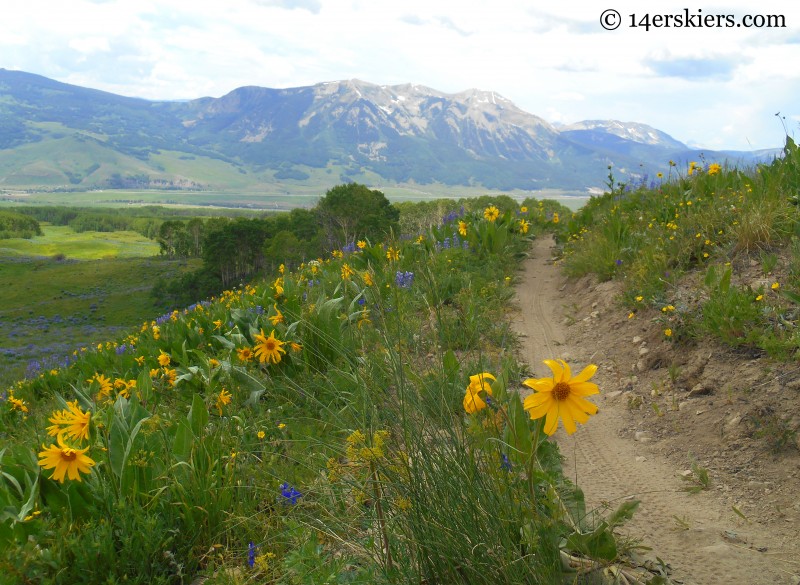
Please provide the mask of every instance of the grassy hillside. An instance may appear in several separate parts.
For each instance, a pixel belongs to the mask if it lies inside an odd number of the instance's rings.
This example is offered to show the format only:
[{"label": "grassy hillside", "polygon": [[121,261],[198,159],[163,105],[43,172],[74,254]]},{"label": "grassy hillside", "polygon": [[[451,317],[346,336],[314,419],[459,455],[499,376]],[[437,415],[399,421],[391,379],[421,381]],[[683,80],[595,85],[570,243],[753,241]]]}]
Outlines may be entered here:
[{"label": "grassy hillside", "polygon": [[592,200],[563,225],[564,267],[572,275],[596,274],[601,280],[618,279],[624,284],[624,302],[634,319],[638,309],[647,306],[661,309],[664,334],[677,344],[711,336],[731,346],[766,352],[778,358],[796,358],[800,349],[800,262],[800,150],[789,137],[782,158],[747,170],[723,167],[715,162],[693,162],[685,169],[672,167],[670,176],[660,178],[657,187],[611,184],[610,193]]},{"label": "grassy hillside", "polygon": [[[581,493],[562,476],[556,445],[545,438],[555,413],[525,403],[511,389],[523,379],[523,366],[515,360],[508,318],[515,270],[531,235],[568,210],[528,203],[522,208],[495,208],[455,216],[410,239],[360,245],[241,288],[148,322],[113,341],[80,352],[77,361],[10,388],[0,406],[6,449],[0,453],[0,541],[3,575],[46,583],[182,583],[204,576],[207,584],[266,582],[305,583],[552,583],[565,576],[564,567],[584,555],[610,562],[624,554],[612,533],[635,510],[636,502],[626,502],[606,523],[586,514]],[[590,394],[591,367],[575,383]]]}]

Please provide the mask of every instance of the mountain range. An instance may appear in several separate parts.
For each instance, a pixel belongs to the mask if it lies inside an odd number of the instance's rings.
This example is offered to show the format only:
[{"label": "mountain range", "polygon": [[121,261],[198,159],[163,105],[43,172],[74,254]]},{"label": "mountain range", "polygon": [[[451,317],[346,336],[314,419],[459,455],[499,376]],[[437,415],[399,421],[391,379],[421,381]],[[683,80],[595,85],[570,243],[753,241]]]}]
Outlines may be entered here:
[{"label": "mountain range", "polygon": [[725,159],[748,162],[771,155],[772,151],[701,153],[648,125],[607,120],[589,120],[559,127],[521,109],[495,92],[472,89],[451,95],[415,84],[385,86],[354,80],[320,83],[312,86],[283,89],[243,86],[219,98],[206,97],[187,101],[149,101],[71,85],[26,72],[0,69],[0,189],[27,188],[82,190],[97,188],[233,189],[246,190],[266,189],[281,184],[333,184],[353,180],[369,184],[464,185],[503,190],[558,189],[579,192],[603,186],[611,164],[618,180],[641,179],[667,167],[669,160]]}]

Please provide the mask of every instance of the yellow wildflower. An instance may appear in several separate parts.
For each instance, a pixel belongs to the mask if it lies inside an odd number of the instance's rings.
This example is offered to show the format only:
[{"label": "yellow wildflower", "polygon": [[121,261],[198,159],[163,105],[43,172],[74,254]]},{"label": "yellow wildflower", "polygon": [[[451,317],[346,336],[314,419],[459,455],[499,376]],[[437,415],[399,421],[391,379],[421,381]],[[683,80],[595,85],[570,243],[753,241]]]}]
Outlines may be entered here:
[{"label": "yellow wildflower", "polygon": [[346,263],[344,263],[341,268],[341,276],[342,280],[349,280],[351,276],[355,275],[355,271]]},{"label": "yellow wildflower", "polygon": [[24,413],[28,413],[29,410],[23,399],[16,398],[12,394],[8,399],[12,406],[12,410],[18,410]]},{"label": "yellow wildflower", "polygon": [[63,483],[65,476],[72,480],[81,481],[80,473],[90,473],[90,468],[96,464],[89,456],[85,455],[89,448],[77,449],[64,443],[63,437],[60,433],[57,437],[57,445],[42,446],[43,451],[38,454],[40,466],[45,469],[55,469],[50,478]]},{"label": "yellow wildflower", "polygon": [[227,390],[223,388],[216,398],[216,407],[218,410],[220,417],[223,413],[223,407],[231,403],[232,396]]},{"label": "yellow wildflower", "polygon": [[67,408],[54,412],[52,416],[48,419],[53,424],[47,428],[47,434],[52,437],[64,435],[66,437],[81,440],[89,438],[89,421],[93,415],[90,411],[83,412],[78,404],[77,400],[67,403]]},{"label": "yellow wildflower", "polygon": [[465,396],[463,400],[463,405],[466,412],[470,414],[480,411],[487,406],[486,400],[480,397],[480,393],[483,392],[487,395],[492,396],[492,387],[487,380],[491,380],[495,381],[496,379],[493,375],[487,372],[482,373],[470,376],[470,382],[466,389]]},{"label": "yellow wildflower", "polygon": [[284,342],[274,337],[275,331],[273,330],[268,338],[266,337],[262,328],[261,333],[254,336],[257,342],[255,346],[255,356],[263,363],[267,363],[271,362],[277,365],[281,360],[281,353],[286,353],[282,346]]},{"label": "yellow wildflower", "polygon": [[573,378],[568,364],[562,360],[545,360],[544,362],[552,371],[552,378],[528,379],[522,383],[536,391],[524,400],[523,406],[534,420],[545,417],[544,432],[550,436],[557,430],[559,417],[563,422],[566,433],[571,434],[576,431],[576,422],[583,424],[587,422],[590,415],[596,414],[598,410],[597,406],[586,400],[587,396],[599,393],[598,385],[587,381],[597,372],[597,366],[593,364],[589,365]]},{"label": "yellow wildflower", "polygon": [[280,323],[285,323],[285,318],[281,312],[278,308],[276,302],[273,306],[275,314],[268,318],[272,325],[274,326]]}]

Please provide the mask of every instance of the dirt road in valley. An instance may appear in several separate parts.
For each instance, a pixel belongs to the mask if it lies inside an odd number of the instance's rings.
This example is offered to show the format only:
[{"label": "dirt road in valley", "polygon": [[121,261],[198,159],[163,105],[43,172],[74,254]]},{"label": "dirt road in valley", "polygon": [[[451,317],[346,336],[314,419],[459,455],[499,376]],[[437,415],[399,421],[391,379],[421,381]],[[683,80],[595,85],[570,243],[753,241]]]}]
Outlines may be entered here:
[{"label": "dirt road in valley", "polygon": [[517,288],[518,317],[514,326],[521,335],[522,355],[535,377],[549,376],[550,372],[541,361],[548,358],[563,358],[571,364],[575,374],[588,363],[595,363],[600,367],[594,379],[600,385],[601,395],[593,399],[601,410],[569,437],[561,426],[555,437],[565,458],[565,471],[585,492],[588,509],[618,506],[627,497],[642,501],[635,516],[621,532],[653,549],[646,557],[660,557],[672,567],[672,580],[690,585],[743,584],[800,584],[800,559],[797,555],[797,541],[787,536],[784,525],[767,526],[740,518],[721,495],[713,489],[694,494],[684,491],[687,484],[679,475],[685,468],[680,462],[670,461],[640,434],[634,439],[622,429],[630,430],[630,414],[619,387],[620,371],[626,366],[612,359],[605,364],[599,360],[613,356],[615,339],[599,341],[583,334],[589,329],[591,316],[582,319],[574,313],[586,300],[575,297],[558,267],[552,261],[552,241],[541,237],[534,245]]}]

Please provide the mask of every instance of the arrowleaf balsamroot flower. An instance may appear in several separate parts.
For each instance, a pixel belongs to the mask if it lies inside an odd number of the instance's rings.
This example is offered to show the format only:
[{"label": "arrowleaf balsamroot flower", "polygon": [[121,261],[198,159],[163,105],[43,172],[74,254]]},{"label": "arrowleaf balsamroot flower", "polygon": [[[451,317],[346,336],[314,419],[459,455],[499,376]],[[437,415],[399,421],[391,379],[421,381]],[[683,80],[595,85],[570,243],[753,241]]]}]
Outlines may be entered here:
[{"label": "arrowleaf balsamroot flower", "polygon": [[60,433],[57,437],[57,445],[42,446],[43,451],[39,453],[39,465],[45,469],[55,469],[50,478],[63,483],[65,476],[72,480],[81,481],[80,473],[90,473],[90,468],[96,464],[90,457],[85,454],[89,447],[77,449],[65,444],[62,436]]},{"label": "arrowleaf balsamroot flower", "polygon": [[218,410],[220,417],[223,413],[223,407],[231,403],[232,396],[227,390],[223,388],[216,398],[216,407]]},{"label": "arrowleaf balsamroot flower", "polygon": [[487,396],[492,396],[492,388],[488,381],[489,380],[495,381],[497,379],[493,375],[487,372],[470,376],[470,383],[467,388],[463,402],[464,409],[468,414],[472,414],[481,410],[487,406],[487,401],[480,396],[480,392],[484,392]]},{"label": "arrowleaf balsamroot flower", "polygon": [[551,435],[557,430],[559,417],[563,421],[564,427],[569,435],[576,431],[576,422],[586,423],[590,415],[596,414],[598,410],[597,406],[586,400],[586,396],[600,393],[597,385],[587,381],[597,372],[597,366],[593,364],[586,367],[577,376],[573,377],[569,366],[564,360],[544,360],[545,365],[549,367],[553,374],[552,378],[528,379],[522,383],[536,391],[524,400],[523,406],[534,420],[545,417],[544,433]]},{"label": "arrowleaf balsamroot flower", "polygon": [[47,420],[53,424],[47,430],[49,436],[61,436],[61,435],[79,440],[88,439],[89,435],[89,427],[91,411],[83,412],[76,401],[68,402],[68,409],[54,412],[52,416]]},{"label": "arrowleaf balsamroot flower", "polygon": [[499,217],[500,213],[499,209],[495,206],[491,205],[484,210],[484,217],[487,221],[492,222],[496,221]]},{"label": "arrowleaf balsamroot flower", "polygon": [[268,338],[266,337],[262,328],[261,333],[255,335],[256,344],[255,345],[255,356],[263,363],[267,363],[271,362],[275,364],[279,363],[282,358],[281,353],[286,353],[283,347],[284,342],[274,337],[275,331],[273,330]]}]

